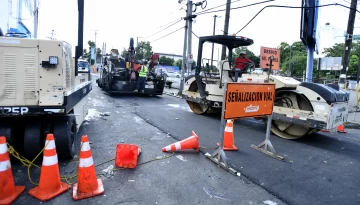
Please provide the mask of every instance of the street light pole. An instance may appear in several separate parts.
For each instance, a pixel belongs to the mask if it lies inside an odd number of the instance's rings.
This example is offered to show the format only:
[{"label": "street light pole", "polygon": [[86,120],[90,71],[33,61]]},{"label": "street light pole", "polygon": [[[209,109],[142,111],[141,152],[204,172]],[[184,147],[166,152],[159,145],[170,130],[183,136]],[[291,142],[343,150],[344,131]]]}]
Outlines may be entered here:
[{"label": "street light pole", "polygon": [[[214,47],[214,43],[212,43],[212,48],[211,61],[211,65],[210,70],[212,70],[213,66],[213,59]],[[220,18],[221,16],[214,15],[214,22],[213,31],[213,35],[215,35],[216,20],[217,16],[218,17]]]},{"label": "street light pole", "polygon": [[141,39],[143,37],[137,37],[137,42],[136,47],[138,47],[138,39],[140,38]]}]

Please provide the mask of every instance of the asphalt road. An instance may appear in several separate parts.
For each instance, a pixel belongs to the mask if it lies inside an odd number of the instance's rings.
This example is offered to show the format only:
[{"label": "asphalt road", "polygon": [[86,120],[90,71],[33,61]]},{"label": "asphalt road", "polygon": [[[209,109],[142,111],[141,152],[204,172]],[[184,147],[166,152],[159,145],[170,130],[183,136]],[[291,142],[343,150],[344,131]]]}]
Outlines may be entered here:
[{"label": "asphalt road", "polygon": [[[239,150],[226,152],[227,156],[236,167],[249,180],[273,194],[288,204],[337,204],[348,205],[360,204],[360,181],[359,177],[360,169],[359,155],[360,151],[360,136],[357,130],[347,130],[348,134],[336,133],[318,133],[308,137],[294,141],[281,139],[272,135],[272,143],[279,154],[285,157],[285,161],[281,162],[251,148],[251,144],[259,144],[264,140],[266,126],[261,122],[251,119],[245,119],[235,121],[235,143]],[[159,98],[144,98],[124,97],[130,102],[138,102],[137,115],[143,119],[149,119],[149,123],[180,140],[190,136],[193,129],[200,138],[200,145],[213,148],[220,139],[220,116],[200,116],[192,113],[184,100],[169,96],[163,96]],[[159,107],[162,111],[153,108]]]},{"label": "asphalt road", "polygon": [[[98,178],[102,179],[106,192],[102,195],[79,201],[72,200],[71,190],[43,204],[119,204],[123,205],[152,204],[174,205],[179,204],[226,204],[281,205],[286,204],[260,186],[256,185],[246,178],[232,175],[217,167],[201,153],[197,153],[193,150],[178,152],[172,157],[139,165],[136,169],[115,171],[112,176],[102,176],[102,170],[114,164],[112,161],[96,167]],[[111,160],[115,157],[116,144],[121,143],[129,143],[138,145],[142,150],[138,163],[143,163],[162,156],[171,154],[161,152],[162,148],[177,141],[175,138],[183,138],[191,135],[191,129],[199,132],[201,143],[214,148],[214,144],[210,143],[212,137],[217,136],[205,136],[203,131],[214,129],[201,122],[197,122],[183,130],[176,129],[180,123],[184,123],[184,116],[190,116],[189,121],[193,121],[192,114],[184,109],[167,105],[173,103],[182,103],[182,101],[165,95],[161,97],[109,96],[104,94],[94,82],[93,89],[88,98],[90,109],[88,115],[79,132],[79,136],[88,135],[91,145],[91,149],[95,165]],[[14,203],[23,205],[34,204],[42,203],[26,193],[36,185],[31,184],[28,178],[27,168],[16,160],[11,158],[12,170],[16,185],[25,185],[26,189]],[[78,161],[77,157],[71,161],[59,161],[60,175],[70,177],[75,174]],[[39,183],[40,170],[32,166],[30,175],[33,182]],[[77,182],[77,177],[69,179],[70,183]],[[197,123],[202,124],[203,132],[196,125]],[[210,119],[209,123],[216,123],[217,119]],[[36,164],[41,165],[42,155]],[[159,124],[167,129],[158,129]],[[175,120],[175,116],[179,116],[179,120]],[[185,123],[182,128],[190,123]],[[209,143],[205,143],[208,139]]]}]

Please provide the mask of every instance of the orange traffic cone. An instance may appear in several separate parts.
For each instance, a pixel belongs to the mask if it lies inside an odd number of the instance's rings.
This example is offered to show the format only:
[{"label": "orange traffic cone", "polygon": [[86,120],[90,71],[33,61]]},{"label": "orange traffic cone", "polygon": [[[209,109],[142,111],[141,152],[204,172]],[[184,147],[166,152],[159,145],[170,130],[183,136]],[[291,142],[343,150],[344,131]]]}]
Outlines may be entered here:
[{"label": "orange traffic cone", "polygon": [[30,189],[28,193],[34,197],[42,201],[47,201],[67,191],[71,186],[60,181],[60,175],[59,171],[58,160],[55,143],[54,136],[53,134],[47,134],[45,145],[46,145],[44,152],[43,161],[41,171],[39,186],[34,188]]},{"label": "orange traffic cone", "polygon": [[163,148],[162,149],[163,152],[172,151],[181,150],[192,149],[196,149],[197,152],[199,152],[199,141],[198,137],[194,131],[192,131],[192,136],[185,139],[181,141],[174,143]]},{"label": "orange traffic cone", "polygon": [[224,132],[224,142],[223,149],[229,151],[231,151],[238,150],[238,149],[234,144],[233,125],[233,120],[227,120],[227,121]]},{"label": "orange traffic cone", "polygon": [[6,142],[6,138],[2,135],[0,138],[0,204],[10,204],[25,190],[25,186],[15,186],[13,177],[12,172],[10,160],[7,146]]},{"label": "orange traffic cone", "polygon": [[141,150],[137,145],[129,144],[118,144],[116,149],[115,164],[117,167],[126,168],[136,168],[137,164],[138,156],[141,152]]},{"label": "orange traffic cone", "polygon": [[344,124],[337,126],[336,129],[337,132],[346,133]]},{"label": "orange traffic cone", "polygon": [[84,135],[86,136],[82,136],[81,143],[80,161],[78,169],[78,183],[75,183],[73,187],[73,200],[79,200],[103,194],[104,192],[104,188],[101,179],[96,179],[96,172],[93,160],[89,142],[88,140],[88,136]]}]

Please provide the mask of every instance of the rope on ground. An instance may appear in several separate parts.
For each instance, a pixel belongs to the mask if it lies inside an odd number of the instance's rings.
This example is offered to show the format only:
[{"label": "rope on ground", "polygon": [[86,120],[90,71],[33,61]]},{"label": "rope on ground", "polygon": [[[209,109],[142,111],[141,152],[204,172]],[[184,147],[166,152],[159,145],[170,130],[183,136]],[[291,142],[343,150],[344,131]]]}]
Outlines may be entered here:
[{"label": "rope on ground", "polygon": [[[38,184],[32,181],[31,177],[31,173],[30,170],[31,166],[41,169],[41,167],[33,163],[42,154],[46,147],[48,142],[47,142],[42,150],[38,153],[36,157],[31,161],[27,159],[21,155],[8,143],[7,142],[8,148],[8,152],[14,157],[20,161],[23,165],[27,167],[28,177],[29,181],[34,185],[37,186]],[[174,156],[175,152],[171,152],[173,153],[170,155],[166,155],[161,157],[157,157],[148,161],[143,162],[138,164],[138,166],[142,165],[158,160],[162,160],[167,159],[173,156]],[[71,182],[71,179],[73,179],[77,176],[77,172],[70,176],[61,176],[60,179],[65,180],[68,184],[72,185],[76,182]],[[95,167],[97,167],[115,160],[115,158],[108,160],[95,165]],[[122,170],[125,169],[129,169],[127,168],[113,168],[114,171]],[[79,166],[80,160],[76,160],[78,163],[77,167]],[[83,144],[81,142],[80,151]],[[96,174],[99,175],[103,175],[101,174]],[[76,170],[73,171],[77,171],[77,168]]]}]

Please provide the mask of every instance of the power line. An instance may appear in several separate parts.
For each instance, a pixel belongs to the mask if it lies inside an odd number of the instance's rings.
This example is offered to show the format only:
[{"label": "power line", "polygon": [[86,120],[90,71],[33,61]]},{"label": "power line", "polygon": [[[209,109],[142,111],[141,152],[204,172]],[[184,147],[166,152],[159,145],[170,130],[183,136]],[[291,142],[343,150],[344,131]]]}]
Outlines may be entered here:
[{"label": "power line", "polygon": [[[204,12],[215,9],[216,8],[223,7],[221,6],[225,6],[229,3],[225,3],[227,4],[224,4],[217,6],[207,9],[195,14],[196,15],[202,14]],[[233,3],[240,1],[242,0],[233,0],[235,1],[231,1],[230,4]]]},{"label": "power line", "polygon": [[182,21],[182,17],[180,20],[178,20],[170,25],[159,31],[151,35],[144,38],[142,39],[146,39],[151,37],[165,30],[178,23]]},{"label": "power line", "polygon": [[185,27],[182,27],[176,30],[161,37],[150,42],[151,43],[157,41],[170,35],[184,28]]},{"label": "power line", "polygon": [[192,30],[192,34],[198,38],[200,38],[195,34]]},{"label": "power line", "polygon": [[[286,8],[306,8],[304,9],[311,8],[327,7],[330,6],[340,6],[350,9],[352,8],[349,7],[341,4],[335,3],[331,4],[328,4],[316,6],[310,7],[300,7],[290,6],[274,5],[270,5],[266,6],[259,11],[247,24],[236,33],[237,34],[247,27],[265,8],[273,7]],[[355,8],[356,12],[360,13],[357,9],[356,10]]]},{"label": "power line", "polygon": [[[268,1],[264,1],[250,4],[243,6],[231,8],[230,10],[241,9],[239,8],[244,8],[257,5],[260,4],[271,2],[276,0],[266,0]],[[218,10],[206,12],[204,12],[197,15],[201,15],[211,13],[223,11],[227,10],[225,9],[220,9],[222,10]]]}]

